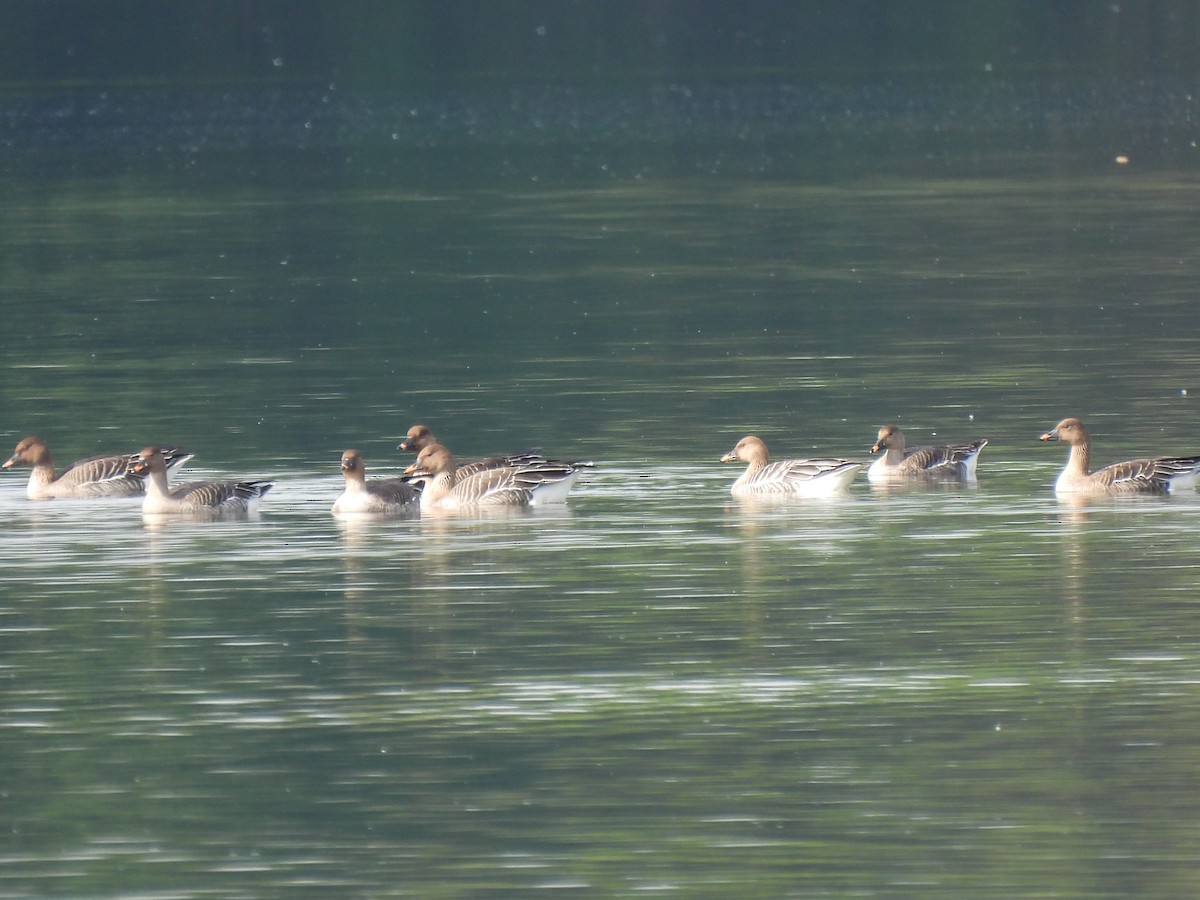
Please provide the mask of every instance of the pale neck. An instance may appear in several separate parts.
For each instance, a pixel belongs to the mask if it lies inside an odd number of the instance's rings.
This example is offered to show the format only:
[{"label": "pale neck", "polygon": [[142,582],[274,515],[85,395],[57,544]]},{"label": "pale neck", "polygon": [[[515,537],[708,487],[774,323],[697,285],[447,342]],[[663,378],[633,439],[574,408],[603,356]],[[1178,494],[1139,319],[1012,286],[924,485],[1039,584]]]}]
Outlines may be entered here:
[{"label": "pale neck", "polygon": [[55,479],[55,471],[52,462],[44,461],[33,466],[31,472],[29,481],[31,485],[50,485]]},{"label": "pale neck", "polygon": [[151,470],[148,474],[146,479],[147,483],[147,494],[154,494],[165,497],[169,495],[167,475],[166,471],[159,471]]},{"label": "pale neck", "polygon": [[1090,448],[1085,444],[1081,443],[1072,445],[1067,468],[1081,475],[1087,475],[1089,472],[1090,458]]}]

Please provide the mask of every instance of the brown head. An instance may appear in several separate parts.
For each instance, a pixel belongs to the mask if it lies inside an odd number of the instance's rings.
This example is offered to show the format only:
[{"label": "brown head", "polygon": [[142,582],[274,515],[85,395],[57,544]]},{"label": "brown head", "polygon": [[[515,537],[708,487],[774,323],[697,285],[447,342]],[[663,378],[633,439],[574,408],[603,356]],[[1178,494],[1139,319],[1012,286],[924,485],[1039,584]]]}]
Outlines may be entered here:
[{"label": "brown head", "polygon": [[1079,419],[1071,417],[1060,421],[1054,428],[1040,436],[1040,441],[1060,441],[1073,446],[1089,443],[1089,434],[1084,425]]},{"label": "brown head", "polygon": [[34,466],[45,465],[52,465],[52,460],[49,449],[41,438],[36,436],[28,436],[20,441],[16,446],[12,457],[3,463],[3,468],[9,468],[22,465]]},{"label": "brown head", "polygon": [[903,434],[899,428],[893,424],[886,424],[879,429],[876,442],[871,448],[871,453],[877,453],[882,451],[894,449],[903,451],[905,447],[905,440]]},{"label": "brown head", "polygon": [[452,471],[456,468],[453,456],[447,448],[437,443],[431,443],[420,451],[415,462],[404,470],[406,475],[423,476],[433,476],[446,471]]},{"label": "brown head", "polygon": [[405,439],[398,445],[397,449],[414,452],[419,452],[428,446],[436,443],[436,439],[429,427],[422,424],[412,426],[407,432]]},{"label": "brown head", "polygon": [[165,458],[160,448],[152,446],[145,448],[136,455],[128,469],[128,473],[139,476],[143,476],[153,472],[166,472],[167,468]]},{"label": "brown head", "polygon": [[341,456],[340,468],[347,479],[354,478],[361,479],[365,478],[365,466],[361,454],[355,449],[347,449]]},{"label": "brown head", "polygon": [[741,439],[732,450],[721,457],[721,462],[743,461],[741,462],[766,464],[769,458],[766,445],[758,436],[750,435]]}]

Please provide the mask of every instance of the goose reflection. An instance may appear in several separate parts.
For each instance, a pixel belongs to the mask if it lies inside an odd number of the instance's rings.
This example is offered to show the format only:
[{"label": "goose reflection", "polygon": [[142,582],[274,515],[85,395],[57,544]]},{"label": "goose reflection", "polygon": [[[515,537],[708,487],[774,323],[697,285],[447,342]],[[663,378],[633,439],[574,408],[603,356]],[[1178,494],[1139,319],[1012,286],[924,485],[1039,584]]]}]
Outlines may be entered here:
[{"label": "goose reflection", "polygon": [[862,508],[850,495],[807,498],[801,506],[786,497],[757,496],[736,498],[726,503],[724,525],[731,539],[725,542],[736,568],[738,608],[751,662],[761,662],[771,657],[773,626],[768,623],[770,608],[781,593],[790,599],[797,595],[805,595],[805,607],[823,607],[826,603],[820,588],[815,588],[810,576],[838,557],[847,557],[862,534],[853,524]]},{"label": "goose reflection", "polygon": [[1088,560],[1086,539],[1096,497],[1078,494],[1058,494],[1057,499],[1058,512],[1056,517],[1063,527],[1059,529],[1061,556],[1060,568],[1062,579],[1060,594],[1064,599],[1073,644],[1080,645],[1083,637],[1077,628],[1085,619],[1085,599],[1088,594]]},{"label": "goose reflection", "polygon": [[873,479],[869,482],[872,493],[883,495],[899,495],[909,493],[960,493],[980,490],[978,479],[960,479],[914,478],[912,479]]}]

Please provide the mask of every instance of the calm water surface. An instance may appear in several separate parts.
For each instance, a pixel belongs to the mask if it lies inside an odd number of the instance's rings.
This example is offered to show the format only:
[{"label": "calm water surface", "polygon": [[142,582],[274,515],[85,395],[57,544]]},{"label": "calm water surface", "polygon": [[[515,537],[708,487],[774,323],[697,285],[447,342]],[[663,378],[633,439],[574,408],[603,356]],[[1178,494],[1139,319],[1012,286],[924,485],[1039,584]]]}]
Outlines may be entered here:
[{"label": "calm water surface", "polygon": [[[267,179],[260,159],[199,157],[189,166],[64,175],[53,160],[11,171],[3,216],[3,441],[41,432],[66,461],[171,440],[197,452],[186,477],[273,477],[278,485],[248,522],[144,522],[136,501],[29,503],[20,473],[0,479],[1,894],[159,897],[566,895],[774,896],[1188,896],[1198,890],[1200,625],[1196,602],[1200,496],[1065,504],[1050,491],[1066,452],[1035,437],[1067,414],[1091,423],[1098,462],[1139,454],[1198,452],[1197,179],[1177,169],[1079,165],[1051,156],[1013,176],[952,173],[812,179],[716,174],[531,179],[484,157],[495,177],[406,179],[402,159],[361,162],[286,157]],[[357,446],[377,476],[404,466],[397,438],[424,420],[464,457],[530,446],[596,460],[564,507],[507,515],[334,520],[340,451]],[[745,432],[761,433],[777,455],[864,455],[882,421],[899,421],[912,442],[990,436],[976,487],[886,491],[860,481],[837,500],[753,506],[728,496],[735,469],[715,462]]]}]

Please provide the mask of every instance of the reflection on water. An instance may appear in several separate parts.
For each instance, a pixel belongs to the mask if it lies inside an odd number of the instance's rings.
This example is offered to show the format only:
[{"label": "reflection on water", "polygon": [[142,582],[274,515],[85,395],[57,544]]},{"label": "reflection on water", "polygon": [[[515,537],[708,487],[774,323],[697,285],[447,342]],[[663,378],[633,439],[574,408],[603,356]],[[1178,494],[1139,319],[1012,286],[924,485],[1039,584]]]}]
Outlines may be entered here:
[{"label": "reflection on water", "polygon": [[[592,889],[706,891],[751,865],[754,885],[771,894],[852,881],[882,892],[899,883],[958,890],[984,873],[994,879],[1078,887],[1075,860],[1133,874],[1110,856],[1129,831],[1153,826],[1161,866],[1190,865],[1189,800],[1176,789],[1195,769],[1179,738],[1193,728],[1193,631],[1181,616],[1192,601],[1193,541],[1200,497],[1064,507],[1024,469],[995,461],[976,487],[880,493],[862,479],[843,497],[765,504],[731,501],[725,471],[709,464],[647,468],[619,460],[595,469],[566,506],[479,517],[334,518],[327,510],[342,487],[336,473],[276,472],[278,488],[253,521],[144,523],[137,502],[23,501],[20,484],[2,484],[11,597],[4,606],[10,700],[0,721],[10,746],[9,807],[21,828],[2,877],[15,888],[91,889],[118,860],[144,867],[143,890],[231,896],[304,882],[323,890],[388,891],[398,876],[419,893],[443,883],[529,889],[562,881]],[[878,856],[870,871],[797,872],[796,861],[837,860],[849,847]],[[40,797],[73,798],[68,831]],[[1046,827],[1073,835],[1069,844],[1046,847]],[[916,861],[930,853],[944,860],[934,872]],[[891,853],[899,829],[909,852]]]},{"label": "reflection on water", "polygon": [[[242,897],[308,888],[322,895],[668,891],[686,895],[929,894],[1194,894],[1197,617],[1195,551],[1200,495],[1066,504],[1051,492],[1062,459],[1047,457],[1035,435],[1062,415],[1086,415],[1117,458],[1153,446],[1189,447],[1199,324],[1194,314],[1196,186],[1186,177],[1129,166],[1113,172],[1025,160],[1022,177],[789,179],[694,174],[678,179],[516,180],[498,159],[477,158],[438,192],[406,179],[403,159],[340,160],[336,179],[321,160],[286,158],[264,186],[253,159],[203,160],[168,176],[12,179],[0,244],[5,302],[3,405],[9,442],[37,430],[73,459],[113,444],[181,443],[196,452],[187,479],[253,472],[278,484],[248,521],[144,521],[138,501],[29,503],[22,477],[0,479],[3,848],[0,893]],[[397,474],[410,459],[394,446],[411,421],[428,421],[466,458],[539,444],[555,456],[596,459],[564,505],[463,516],[332,517],[341,448],[360,446],[375,475]],[[861,476],[843,497],[764,503],[734,501],[718,457],[743,433],[775,434],[792,455],[862,455],[871,428],[894,419],[916,444],[976,428],[992,438],[974,484],[870,485]]]}]

